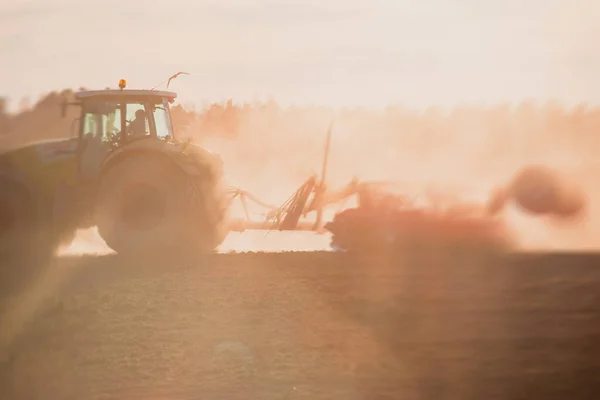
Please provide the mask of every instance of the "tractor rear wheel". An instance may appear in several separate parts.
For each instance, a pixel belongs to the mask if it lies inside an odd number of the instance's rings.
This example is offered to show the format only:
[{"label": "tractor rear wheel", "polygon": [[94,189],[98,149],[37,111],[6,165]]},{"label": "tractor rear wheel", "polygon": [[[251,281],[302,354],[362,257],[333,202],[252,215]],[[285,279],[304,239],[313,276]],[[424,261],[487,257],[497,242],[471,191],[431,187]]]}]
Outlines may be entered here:
[{"label": "tractor rear wheel", "polygon": [[156,258],[200,255],[214,250],[224,239],[224,218],[210,211],[218,209],[219,197],[212,188],[214,184],[209,177],[205,182],[199,182],[197,178],[187,174],[166,157],[143,155],[136,155],[119,162],[104,173],[99,183],[95,216],[99,233],[109,247],[120,254],[137,258]]}]

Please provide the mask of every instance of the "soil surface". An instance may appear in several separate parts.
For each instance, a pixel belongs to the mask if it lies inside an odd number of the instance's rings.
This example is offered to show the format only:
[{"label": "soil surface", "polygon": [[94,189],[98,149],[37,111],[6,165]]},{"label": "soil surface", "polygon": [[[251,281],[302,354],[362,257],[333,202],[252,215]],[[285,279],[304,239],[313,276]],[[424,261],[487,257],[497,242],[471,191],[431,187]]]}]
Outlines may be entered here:
[{"label": "soil surface", "polygon": [[324,252],[222,254],[210,256],[197,265],[172,265],[167,261],[141,266],[114,255],[61,257],[28,282],[3,282],[0,328],[0,397],[4,399],[339,399],[503,399],[600,399],[600,254],[521,254],[515,255],[455,254],[423,251],[399,256],[361,256]]}]

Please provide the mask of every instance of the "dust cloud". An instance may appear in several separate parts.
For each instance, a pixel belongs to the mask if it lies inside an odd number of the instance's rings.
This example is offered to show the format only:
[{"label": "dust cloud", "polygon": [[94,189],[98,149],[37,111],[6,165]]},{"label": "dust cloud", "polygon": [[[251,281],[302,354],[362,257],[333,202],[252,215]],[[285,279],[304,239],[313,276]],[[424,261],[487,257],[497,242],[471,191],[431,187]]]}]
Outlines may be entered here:
[{"label": "dust cloud", "polygon": [[[313,174],[321,173],[327,129],[333,121],[333,132],[327,177],[328,188],[334,190],[354,179],[398,182],[407,193],[417,196],[430,187],[445,187],[467,200],[486,201],[492,189],[503,185],[523,165],[537,163],[557,168],[585,187],[590,206],[585,217],[575,221],[541,219],[523,213],[513,206],[506,210],[506,219],[523,247],[541,249],[595,249],[600,246],[600,212],[595,205],[600,194],[596,177],[600,166],[593,151],[598,145],[597,133],[600,126],[600,110],[582,105],[569,109],[556,102],[485,105],[458,105],[449,109],[435,107],[419,110],[394,105],[381,109],[335,109],[323,107],[280,107],[275,101],[247,104],[229,102],[213,104],[198,111],[192,111],[192,107],[175,106],[172,111],[177,137],[191,140],[223,157],[227,184],[249,191],[268,204],[280,205]],[[221,251],[270,250],[307,250],[328,248],[329,238],[311,233],[247,232],[230,234]],[[32,126],[56,126],[51,135],[57,136],[68,123],[60,120],[49,104],[69,92],[63,91],[60,95],[52,94],[22,115],[13,117],[13,132],[3,135],[3,141],[10,142],[19,137],[29,137]],[[93,230],[82,232],[66,252],[108,252]],[[264,218],[265,209],[251,205],[252,219]],[[329,218],[343,207],[354,205],[350,201],[327,209]],[[230,210],[233,217],[242,217],[241,204],[235,202]],[[56,124],[50,123],[49,118],[56,118]],[[35,122],[38,116],[45,120]]]},{"label": "dust cloud", "polygon": [[[496,107],[460,106],[447,110],[432,107],[426,110],[410,110],[399,107],[389,107],[383,110],[349,109],[336,111],[323,108],[305,109],[281,109],[274,105],[238,118],[235,141],[209,135],[199,143],[222,156],[230,183],[248,190],[268,203],[281,204],[313,173],[321,171],[327,129],[333,120],[333,132],[327,177],[329,188],[334,190],[353,179],[395,181],[410,194],[419,195],[430,187],[441,187],[455,192],[466,201],[485,202],[494,188],[504,185],[521,166],[534,163],[550,166],[562,171],[574,182],[585,188],[589,207],[584,217],[568,220],[536,217],[523,212],[513,205],[505,211],[505,218],[520,245],[525,249],[592,250],[600,247],[600,213],[594,206],[600,194],[596,177],[600,170],[593,149],[597,145],[593,128],[600,123],[600,111],[581,106],[568,110],[555,103],[539,104],[524,102],[516,106],[501,105]],[[313,234],[297,234],[297,249],[304,249],[317,244]],[[233,206],[232,213],[239,215],[241,210]],[[332,206],[329,216],[340,209]],[[326,244],[324,237],[317,246]]]}]

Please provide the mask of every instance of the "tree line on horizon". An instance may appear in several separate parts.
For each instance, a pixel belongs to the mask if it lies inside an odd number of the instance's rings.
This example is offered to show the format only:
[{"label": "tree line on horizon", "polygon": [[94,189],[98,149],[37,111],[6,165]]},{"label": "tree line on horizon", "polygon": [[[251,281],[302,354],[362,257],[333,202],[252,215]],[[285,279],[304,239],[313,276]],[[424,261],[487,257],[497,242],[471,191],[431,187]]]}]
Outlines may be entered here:
[{"label": "tree line on horizon", "polygon": [[[399,106],[391,106],[378,110],[363,108],[342,109],[335,113],[336,124],[355,135],[384,137],[405,146],[426,146],[431,142],[450,145],[454,142],[471,138],[482,138],[498,152],[505,151],[517,141],[522,150],[544,141],[579,151],[591,151],[600,144],[600,108],[582,104],[568,109],[557,102],[538,103],[531,101],[524,101],[516,105],[505,104],[489,107],[473,105],[457,106],[449,110],[433,107],[422,111],[412,110]],[[176,133],[200,141],[211,136],[233,140],[243,137],[259,141],[291,136],[305,136],[304,140],[319,137],[316,133],[322,133],[334,114],[333,109],[318,106],[282,107],[272,100],[260,103],[245,103],[237,104],[230,100],[225,102],[213,103],[197,110],[179,105],[172,106],[172,117]],[[20,145],[29,141],[67,137],[74,132],[72,122],[77,115],[77,108],[70,108],[66,119],[61,118],[60,105],[63,99],[74,95],[72,90],[47,94],[30,106],[23,102],[23,108],[14,114],[8,113],[6,99],[0,99],[0,147]]]}]

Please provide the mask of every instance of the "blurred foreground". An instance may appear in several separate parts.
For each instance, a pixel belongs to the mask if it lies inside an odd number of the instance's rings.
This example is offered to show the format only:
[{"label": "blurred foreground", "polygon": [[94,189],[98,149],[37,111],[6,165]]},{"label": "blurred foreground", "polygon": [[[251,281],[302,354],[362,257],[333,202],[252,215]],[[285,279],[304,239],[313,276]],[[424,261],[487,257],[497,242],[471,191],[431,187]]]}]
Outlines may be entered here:
[{"label": "blurred foreground", "polygon": [[[172,265],[136,265],[114,255],[60,258],[20,296],[0,303],[3,311],[2,338],[12,329],[12,338],[3,344],[0,362],[0,392],[9,399],[282,399],[545,399],[598,399],[599,392],[600,310],[600,272],[599,255],[529,254],[483,258],[465,254],[407,253],[396,259],[381,257],[359,258],[335,253],[301,253],[212,255],[195,267]],[[21,316],[36,309],[27,321]]]}]

